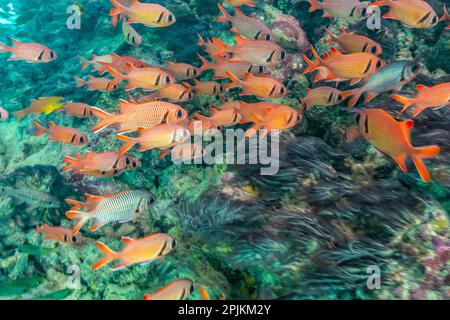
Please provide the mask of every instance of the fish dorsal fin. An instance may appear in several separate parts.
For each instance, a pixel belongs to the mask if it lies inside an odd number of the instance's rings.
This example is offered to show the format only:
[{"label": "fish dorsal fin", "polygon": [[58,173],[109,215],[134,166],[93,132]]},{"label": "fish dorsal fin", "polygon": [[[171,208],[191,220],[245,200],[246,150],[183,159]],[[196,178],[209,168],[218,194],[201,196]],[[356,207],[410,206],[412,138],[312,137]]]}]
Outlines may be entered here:
[{"label": "fish dorsal fin", "polygon": [[121,56],[117,55],[119,54],[114,53],[110,53],[110,55],[113,59],[113,61],[114,61]]},{"label": "fish dorsal fin", "polygon": [[219,110],[215,108],[211,108],[210,111],[212,115],[217,114],[215,113],[219,112]]},{"label": "fish dorsal fin", "polygon": [[409,137],[410,137],[410,132],[414,125],[414,121],[410,119],[408,119],[401,122],[400,121],[400,125],[401,127],[403,132]]},{"label": "fish dorsal fin", "polygon": [[335,55],[342,55],[342,53],[340,51],[333,47],[330,47],[331,54],[332,56]]},{"label": "fish dorsal fin", "polygon": [[174,63],[170,61],[166,61],[165,64],[168,66],[174,65]]},{"label": "fish dorsal fin", "polygon": [[196,113],[193,115],[201,121],[208,121],[209,119],[209,118],[198,113]]},{"label": "fish dorsal fin", "polygon": [[94,195],[87,193],[85,193],[85,196],[87,200],[92,201],[98,201],[100,200],[104,198],[101,196]]},{"label": "fish dorsal fin", "polygon": [[123,113],[125,112],[131,108],[135,105],[135,103],[121,99],[119,101],[119,105],[118,107],[121,113]]},{"label": "fish dorsal fin", "polygon": [[323,55],[322,59],[326,59],[330,57],[330,56],[326,51]]},{"label": "fish dorsal fin", "polygon": [[243,16],[247,17],[242,11],[239,7],[234,7],[235,13],[235,17],[238,16]]},{"label": "fish dorsal fin", "polygon": [[133,238],[129,237],[121,237],[121,240],[125,243],[127,243],[135,241]]},{"label": "fish dorsal fin", "polygon": [[147,128],[142,127],[138,127],[137,130],[140,134],[141,133],[147,130]]},{"label": "fish dorsal fin", "polygon": [[248,40],[243,37],[239,35],[236,35],[235,37],[236,45],[242,45],[249,41],[250,40]]},{"label": "fish dorsal fin", "polygon": [[20,45],[22,42],[12,38],[9,38],[11,42],[15,45]]},{"label": "fish dorsal fin", "polygon": [[417,90],[419,91],[425,89],[429,88],[428,87],[424,85],[420,84],[419,83],[416,87]]},{"label": "fish dorsal fin", "polygon": [[57,126],[54,122],[50,121],[49,120],[48,125],[51,129],[51,127],[56,127]]},{"label": "fish dorsal fin", "polygon": [[139,3],[139,1],[137,0],[130,0],[131,5],[135,5]]}]

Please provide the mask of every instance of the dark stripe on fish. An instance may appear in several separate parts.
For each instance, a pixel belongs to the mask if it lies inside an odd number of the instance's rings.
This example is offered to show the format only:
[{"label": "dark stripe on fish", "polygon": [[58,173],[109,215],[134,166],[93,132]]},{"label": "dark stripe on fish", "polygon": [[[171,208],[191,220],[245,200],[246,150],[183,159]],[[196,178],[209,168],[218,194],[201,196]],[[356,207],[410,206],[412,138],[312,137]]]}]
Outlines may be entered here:
[{"label": "dark stripe on fish", "polygon": [[247,71],[247,72],[251,73],[253,65],[250,65]]},{"label": "dark stripe on fish", "polygon": [[42,60],[44,52],[46,51],[44,50],[42,50],[39,55],[37,59],[38,60]]},{"label": "dark stripe on fish", "polygon": [[75,133],[72,137],[72,138],[70,142],[70,143],[74,143],[76,136],[76,135]]},{"label": "dark stripe on fish", "polygon": [[267,62],[271,62],[272,59],[274,54],[275,54],[275,50],[274,52],[273,50],[266,61]]},{"label": "dark stripe on fish", "polygon": [[255,36],[254,38],[256,41],[261,33],[261,31],[258,31]]},{"label": "dark stripe on fish", "polygon": [[161,249],[157,255],[158,256],[162,256],[162,255],[164,252],[167,246],[167,241],[165,241],[164,244]]},{"label": "dark stripe on fish", "polygon": [[270,93],[269,91],[269,96],[273,96],[272,95],[274,92],[276,88],[276,85],[274,85],[271,89]]},{"label": "dark stripe on fish", "polygon": [[115,169],[117,168],[117,165],[120,158],[120,156],[118,156],[112,168]]},{"label": "dark stripe on fish", "polygon": [[369,131],[368,122],[368,117],[366,116],[364,125],[365,127],[365,133],[367,133],[368,135]]},{"label": "dark stripe on fish", "polygon": [[366,67],[366,68],[363,73],[365,74],[366,73],[369,71],[372,63],[372,60],[370,60],[367,66]]},{"label": "dark stripe on fish", "polygon": [[160,82],[161,78],[161,74],[158,74],[158,75],[155,82],[155,86],[158,86]]},{"label": "dark stripe on fish", "polygon": [[168,110],[163,116],[162,123],[166,123],[167,122],[167,118],[169,113]]},{"label": "dark stripe on fish", "polygon": [[290,123],[292,120],[294,114],[292,113],[291,113],[288,119],[288,123]]},{"label": "dark stripe on fish", "polygon": [[160,23],[164,15],[164,12],[162,12],[158,18],[157,23]]},{"label": "dark stripe on fish", "polygon": [[64,234],[64,242],[67,242],[68,241],[67,236],[67,234]]},{"label": "dark stripe on fish", "polygon": [[369,44],[367,43],[363,46],[362,51],[362,52],[366,52],[367,49]]},{"label": "dark stripe on fish", "polygon": [[178,99],[182,99],[182,98],[184,95],[186,91],[182,91],[182,92],[178,98]]},{"label": "dark stripe on fish", "polygon": [[353,17],[355,12],[356,7],[353,7],[350,13],[350,17]]},{"label": "dark stripe on fish", "polygon": [[177,300],[183,300],[186,293],[186,288],[183,288],[180,298]]},{"label": "dark stripe on fish", "polygon": [[333,97],[333,93],[332,91],[329,95],[328,100],[328,101],[326,102],[331,103]]},{"label": "dark stripe on fish", "polygon": [[431,15],[431,11],[429,12],[422,17],[418,22],[418,23],[422,23],[423,22]]}]

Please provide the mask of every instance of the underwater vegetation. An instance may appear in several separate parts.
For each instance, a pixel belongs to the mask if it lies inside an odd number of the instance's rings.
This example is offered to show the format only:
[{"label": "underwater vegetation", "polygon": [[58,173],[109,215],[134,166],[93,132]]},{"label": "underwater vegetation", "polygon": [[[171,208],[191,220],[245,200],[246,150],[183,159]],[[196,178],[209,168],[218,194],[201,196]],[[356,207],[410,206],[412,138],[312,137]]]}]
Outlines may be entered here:
[{"label": "underwater vegetation", "polygon": [[[450,155],[450,34],[446,0],[406,0],[367,2],[348,0],[262,0],[248,1],[172,0],[150,1],[123,0],[38,2],[24,0],[0,2],[0,255],[0,299],[60,300],[65,299],[414,299],[449,300],[450,285]],[[208,143],[227,129],[242,129],[242,140],[266,141],[272,163],[251,162],[251,148],[244,145],[244,163],[207,162]],[[270,165],[278,169],[272,174],[261,173]]]}]

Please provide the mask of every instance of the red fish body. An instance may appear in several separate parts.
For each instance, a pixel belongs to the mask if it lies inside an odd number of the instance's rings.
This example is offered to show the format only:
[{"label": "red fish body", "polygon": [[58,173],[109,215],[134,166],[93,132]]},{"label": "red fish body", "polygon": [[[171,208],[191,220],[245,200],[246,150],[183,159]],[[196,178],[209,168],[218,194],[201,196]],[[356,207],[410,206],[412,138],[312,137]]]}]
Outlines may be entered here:
[{"label": "red fish body", "polygon": [[242,87],[243,91],[239,95],[253,95],[260,98],[277,98],[285,96],[287,94],[287,90],[283,83],[282,83],[270,76],[255,76],[249,73],[245,73],[245,79],[241,80],[233,74],[227,71],[227,75],[233,82],[225,86],[227,90],[231,88],[238,87]]},{"label": "red fish body", "polygon": [[40,136],[44,134],[48,134],[49,136],[48,141],[55,141],[60,142],[65,144],[78,145],[82,145],[88,143],[88,137],[74,128],[55,125],[53,122],[48,122],[49,128],[47,129],[42,126],[37,122],[33,121],[33,125],[39,130],[34,136]]},{"label": "red fish body", "polygon": [[84,103],[72,102],[66,102],[61,108],[57,109],[58,112],[63,111],[68,115],[83,118],[87,118],[93,116],[91,109],[92,107],[89,105]]},{"label": "red fish body", "polygon": [[53,61],[57,58],[57,54],[51,49],[43,45],[36,43],[25,43],[15,40],[11,39],[13,46],[9,47],[1,43],[0,44],[0,52],[7,52],[12,53],[8,60],[10,61],[17,60],[22,60],[31,63],[44,63]]},{"label": "red fish body", "polygon": [[[110,10],[110,15],[114,17],[116,16],[123,15],[127,17],[127,23],[130,24],[137,23],[141,23],[147,26],[152,27],[166,27],[171,25],[176,22],[175,16],[166,8],[158,4],[154,3],[142,3],[135,0],[131,0],[131,6],[127,7],[122,4],[116,0],[111,0],[111,1],[115,8]],[[117,24],[117,20],[113,20],[113,25]]]},{"label": "red fish body", "polygon": [[341,91],[331,87],[321,86],[311,89],[307,87],[307,94],[304,99],[299,100],[303,106],[304,105],[306,110],[307,110],[314,106],[332,106],[342,102]]},{"label": "red fish body", "polygon": [[200,68],[201,71],[208,70],[214,70],[214,78],[220,79],[224,79],[228,77],[226,73],[230,72],[237,76],[240,79],[244,79],[247,72],[256,75],[262,74],[266,73],[267,69],[266,67],[261,65],[259,66],[253,65],[245,61],[240,61],[232,62],[226,59],[216,58],[216,62],[214,63],[208,61],[198,54],[197,55],[201,60],[203,64]]},{"label": "red fish body", "polygon": [[88,87],[87,91],[96,91],[94,90],[103,91],[112,91],[117,89],[117,84],[112,84],[113,80],[106,78],[96,78],[90,75],[88,75],[88,80],[86,81],[80,78],[76,77],[74,77],[74,81],[75,80],[77,84],[76,85],[77,88],[84,86]]},{"label": "red fish body", "polygon": [[71,229],[58,226],[51,226],[43,223],[34,229],[36,233],[43,233],[46,240],[53,240],[64,243],[73,244],[79,244],[83,242],[83,239],[80,233],[74,236],[71,235]]},{"label": "red fish body", "polygon": [[216,95],[220,94],[224,92],[224,86],[219,83],[212,81],[199,81],[195,79],[194,80],[195,85],[191,85],[187,82],[183,82],[184,86],[193,90],[194,90],[195,96],[204,95]]},{"label": "red fish body", "polygon": [[318,10],[324,10],[322,17],[327,18],[339,18],[349,20],[358,20],[362,18],[366,15],[368,5],[361,2],[357,0],[325,0],[321,2],[317,0],[307,0],[311,5],[308,11],[311,12]]},{"label": "red fish body", "polygon": [[130,72],[134,68],[141,68],[150,67],[148,64],[134,57],[130,56],[120,56],[114,53],[110,54],[112,61],[108,62],[99,61],[98,64],[102,66],[98,71],[101,76],[108,70],[108,67],[113,69],[118,72],[122,73],[126,73]]},{"label": "red fish body", "polygon": [[2,107],[0,107],[0,121],[5,121],[9,119],[9,114],[7,110]]},{"label": "red fish body", "polygon": [[343,29],[340,30],[339,36],[336,36],[329,30],[325,27],[326,32],[330,38],[329,40],[325,40],[324,43],[334,42],[338,43],[343,53],[365,52],[374,54],[378,56],[382,53],[382,49],[380,45],[376,42],[365,36],[347,32]]},{"label": "red fish body", "polygon": [[256,7],[256,4],[251,0],[224,0],[223,2],[231,6],[236,7],[240,6],[245,5],[252,7]]},{"label": "red fish body", "polygon": [[175,63],[167,61],[166,63],[167,65],[166,70],[174,74],[176,78],[183,79],[191,79],[196,78],[201,74],[200,69],[189,64],[183,63]]},{"label": "red fish body", "polygon": [[144,300],[186,300],[189,295],[193,293],[194,289],[193,282],[189,279],[179,279],[174,281],[173,281],[153,293],[144,295]]}]

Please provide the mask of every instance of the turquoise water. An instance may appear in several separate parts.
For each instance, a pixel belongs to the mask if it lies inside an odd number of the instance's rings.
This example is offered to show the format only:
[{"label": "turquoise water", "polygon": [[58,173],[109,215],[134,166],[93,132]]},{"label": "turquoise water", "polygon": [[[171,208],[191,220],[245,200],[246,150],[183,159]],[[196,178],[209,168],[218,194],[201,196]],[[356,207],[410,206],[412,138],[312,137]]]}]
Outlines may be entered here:
[{"label": "turquoise water", "polygon": [[[366,36],[380,44],[383,50],[380,56],[386,65],[399,60],[416,61],[421,69],[397,94],[408,97],[417,95],[416,84],[432,86],[450,81],[450,30],[445,30],[446,20],[428,29],[410,28],[395,20],[381,19],[381,29],[369,29],[365,19],[322,18],[322,11],[308,12],[309,4],[305,1],[256,1],[256,7],[242,6],[242,11],[266,24],[279,51],[269,50],[271,44],[243,51],[264,50],[267,58],[285,57],[281,63],[251,62],[253,73],[263,63],[278,85],[263,92],[271,97],[239,96],[240,89],[219,90],[220,86],[230,83],[229,79],[213,79],[214,71],[203,71],[197,79],[203,82],[216,81],[219,87],[204,91],[197,89],[192,100],[171,102],[190,116],[197,114],[212,116],[211,109],[230,101],[261,102],[287,106],[281,114],[277,105],[264,113],[260,104],[247,116],[238,108],[220,119],[218,129],[247,129],[258,120],[271,130],[269,119],[279,119],[282,123],[278,155],[273,153],[271,164],[278,168],[274,174],[260,174],[267,163],[249,163],[250,151],[244,154],[245,163],[207,162],[179,164],[170,155],[161,159],[156,149],[139,152],[135,145],[127,152],[135,167],[123,158],[114,165],[99,161],[102,168],[77,172],[64,170],[66,156],[119,151],[125,143],[116,137],[118,129],[112,126],[98,132],[92,129],[100,120],[89,112],[74,117],[61,106],[69,101],[82,103],[112,113],[117,112],[120,100],[153,101],[142,88],[125,91],[127,80],[121,81],[115,91],[101,91],[78,87],[74,76],[88,81],[88,76],[100,77],[92,65],[84,70],[79,56],[86,58],[111,54],[134,57],[151,67],[167,67],[166,61],[202,66],[196,52],[210,61],[214,59],[198,44],[198,33],[205,39],[217,37],[231,46],[235,41],[228,24],[214,21],[220,14],[215,1],[203,0],[190,1],[170,0],[157,2],[169,10],[158,20],[169,23],[169,15],[176,17],[176,22],[166,27],[150,27],[140,23],[130,24],[142,39],[142,45],[133,45],[132,37],[122,32],[122,20],[113,28],[110,14],[111,2],[90,0],[48,2],[0,0],[0,42],[12,47],[12,39],[46,46],[27,50],[27,58],[35,61],[9,60],[11,53],[0,53],[0,105],[10,115],[7,120],[2,110],[0,128],[0,298],[5,299],[141,299],[175,280],[186,278],[193,282],[193,291],[182,298],[201,299],[201,288],[205,288],[212,300],[224,295],[226,299],[448,299],[450,179],[449,159],[450,116],[448,107],[427,109],[415,117],[410,109],[400,115],[401,105],[390,97],[391,91],[382,93],[366,105],[362,98],[351,110],[340,100],[333,106],[316,106],[306,109],[300,102],[307,94],[307,88],[326,86],[344,91],[352,88],[348,82],[312,82],[316,73],[302,75],[306,65],[303,54],[312,59],[311,44],[321,56],[337,43],[326,43],[325,25],[337,36],[341,28]],[[349,136],[356,131],[355,115],[362,109],[383,109],[399,121],[413,119],[411,141],[414,146],[439,145],[440,153],[424,160],[431,178],[429,183],[423,181],[411,159],[406,161],[406,173],[368,136],[352,141]],[[111,221],[93,232],[88,228],[95,222],[89,220],[74,239],[71,231],[77,220],[66,217],[70,207],[65,198],[85,202],[85,193],[107,197],[128,190],[145,190],[147,194],[128,198],[121,203],[105,202],[103,212]],[[126,245],[120,237],[138,239],[158,233],[177,240],[171,251],[172,241],[166,240],[148,246],[144,260],[115,271],[110,268],[120,262],[111,262],[98,271],[91,266],[104,256],[95,243],[99,241],[118,252]],[[47,128],[49,120],[60,126],[75,128],[77,132],[65,130],[52,142],[47,134],[37,136],[33,120]],[[27,115],[19,120],[15,112],[29,107],[33,99],[57,96],[36,113]],[[163,75],[145,74],[151,85],[164,81],[167,70],[155,69]],[[440,18],[443,14],[443,0],[427,1]],[[42,224],[55,227],[48,240],[38,230]],[[188,89],[195,81],[178,77],[174,81]],[[287,89],[287,94],[274,98],[282,85]],[[172,131],[150,135],[172,138]],[[169,115],[163,115],[162,126],[172,121]],[[210,142],[206,137],[200,144],[206,151]],[[179,120],[176,125],[187,130],[188,124]],[[100,76],[112,80],[111,71]],[[125,136],[136,137],[136,132],[126,132]],[[278,144],[272,139],[270,150]],[[181,91],[171,97],[180,98]]]}]

